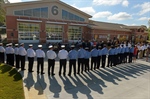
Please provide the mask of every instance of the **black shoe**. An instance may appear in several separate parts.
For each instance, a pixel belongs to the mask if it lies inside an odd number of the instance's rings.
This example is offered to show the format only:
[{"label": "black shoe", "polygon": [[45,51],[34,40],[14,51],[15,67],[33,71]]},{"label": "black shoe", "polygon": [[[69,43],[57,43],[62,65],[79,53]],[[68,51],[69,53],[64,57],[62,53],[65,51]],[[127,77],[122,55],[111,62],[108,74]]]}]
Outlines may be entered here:
[{"label": "black shoe", "polygon": [[41,75],[46,73],[42,72]]},{"label": "black shoe", "polygon": [[61,73],[59,73],[59,76],[61,76]]},{"label": "black shoe", "polygon": [[53,74],[55,73],[51,74],[53,76],[56,74]]},{"label": "black shoe", "polygon": [[25,69],[21,69],[21,71],[27,70]]}]

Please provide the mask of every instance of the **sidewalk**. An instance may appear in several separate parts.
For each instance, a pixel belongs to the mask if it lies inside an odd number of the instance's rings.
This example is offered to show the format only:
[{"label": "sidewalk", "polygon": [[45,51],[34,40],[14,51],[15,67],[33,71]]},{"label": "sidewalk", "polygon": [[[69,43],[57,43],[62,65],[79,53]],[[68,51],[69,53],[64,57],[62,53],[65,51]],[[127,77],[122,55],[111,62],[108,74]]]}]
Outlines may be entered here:
[{"label": "sidewalk", "polygon": [[[85,73],[81,75],[77,75],[76,78],[73,74],[72,77],[66,76],[66,77],[58,75],[59,65],[58,61],[56,62],[55,67],[55,73],[56,75],[54,77],[48,76],[47,72],[48,64],[47,66],[47,61],[45,61],[44,66],[45,75],[37,75],[36,70],[36,61],[34,64],[34,72],[29,74],[27,70],[23,71],[25,72],[19,71],[22,74],[23,78],[23,83],[25,94],[26,99],[78,99],[150,99],[150,63],[146,62],[142,60],[137,60],[137,62],[135,63],[130,63],[118,65],[117,67],[113,67],[92,71],[88,73]],[[68,73],[68,62],[67,65],[67,72],[65,73]],[[28,65],[26,61],[26,70]]]}]

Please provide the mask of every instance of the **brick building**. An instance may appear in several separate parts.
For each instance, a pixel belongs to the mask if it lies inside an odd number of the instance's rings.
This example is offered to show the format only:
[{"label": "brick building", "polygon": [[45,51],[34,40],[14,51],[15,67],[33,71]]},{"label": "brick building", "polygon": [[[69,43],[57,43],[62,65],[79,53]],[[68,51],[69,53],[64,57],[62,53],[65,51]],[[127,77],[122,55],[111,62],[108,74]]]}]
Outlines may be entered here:
[{"label": "brick building", "polygon": [[92,18],[92,16],[77,9],[61,1],[57,0],[43,0],[41,1],[24,2],[18,3],[11,3],[3,5],[6,11],[6,23],[7,41],[10,42],[17,42],[22,43],[20,42],[29,43],[36,43],[57,42],[75,42],[79,40],[93,40],[91,39],[100,40],[104,40],[104,41],[115,38],[119,38],[123,37],[127,39],[134,39],[135,37],[142,38],[140,37],[147,39],[148,34],[149,33],[145,32],[146,28],[145,26],[127,26],[122,24],[110,23],[94,21],[88,18]]}]

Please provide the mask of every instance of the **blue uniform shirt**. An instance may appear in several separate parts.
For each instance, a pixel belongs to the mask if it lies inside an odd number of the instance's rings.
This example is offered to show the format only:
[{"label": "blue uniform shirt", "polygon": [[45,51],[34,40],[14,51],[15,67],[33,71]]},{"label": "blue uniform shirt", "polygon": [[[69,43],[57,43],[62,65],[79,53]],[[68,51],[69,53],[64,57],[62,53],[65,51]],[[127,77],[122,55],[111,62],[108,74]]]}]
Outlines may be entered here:
[{"label": "blue uniform shirt", "polygon": [[121,49],[121,53],[124,53],[125,52],[125,48],[123,46]]},{"label": "blue uniform shirt", "polygon": [[117,55],[118,53],[118,48],[115,48],[114,50],[114,54]]},{"label": "blue uniform shirt", "polygon": [[91,52],[87,51],[85,53],[85,59],[89,59],[91,56]]},{"label": "blue uniform shirt", "polygon": [[126,45],[125,52],[129,52],[129,47],[127,46]]},{"label": "blue uniform shirt", "polygon": [[131,47],[129,50],[130,53],[134,53],[134,47]]},{"label": "blue uniform shirt", "polygon": [[91,53],[91,57],[97,57],[98,55],[98,51],[95,47],[94,49],[92,49]]},{"label": "blue uniform shirt", "polygon": [[101,56],[102,54],[102,50],[100,48],[98,51],[98,56]]},{"label": "blue uniform shirt", "polygon": [[114,49],[112,47],[110,50],[109,48],[108,54],[110,55],[114,55]]},{"label": "blue uniform shirt", "polygon": [[118,53],[121,53],[121,49],[122,48],[118,47]]},{"label": "blue uniform shirt", "polygon": [[108,50],[105,46],[102,50],[102,55],[107,55],[108,54]]},{"label": "blue uniform shirt", "polygon": [[84,58],[85,56],[85,50],[82,48],[81,47],[78,51],[78,58]]},{"label": "blue uniform shirt", "polygon": [[68,57],[70,58],[68,59],[77,59],[78,53],[76,50],[73,50],[69,51]]}]

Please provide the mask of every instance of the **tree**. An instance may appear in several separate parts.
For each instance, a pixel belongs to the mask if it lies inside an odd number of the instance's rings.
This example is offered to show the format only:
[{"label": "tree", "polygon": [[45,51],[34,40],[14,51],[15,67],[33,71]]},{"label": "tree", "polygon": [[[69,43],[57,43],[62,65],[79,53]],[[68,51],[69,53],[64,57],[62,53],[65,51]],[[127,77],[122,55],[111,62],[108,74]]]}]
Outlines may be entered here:
[{"label": "tree", "polygon": [[5,11],[2,7],[2,4],[7,3],[11,3],[7,0],[0,0],[0,26],[4,24],[5,22],[5,16],[6,12]]}]

